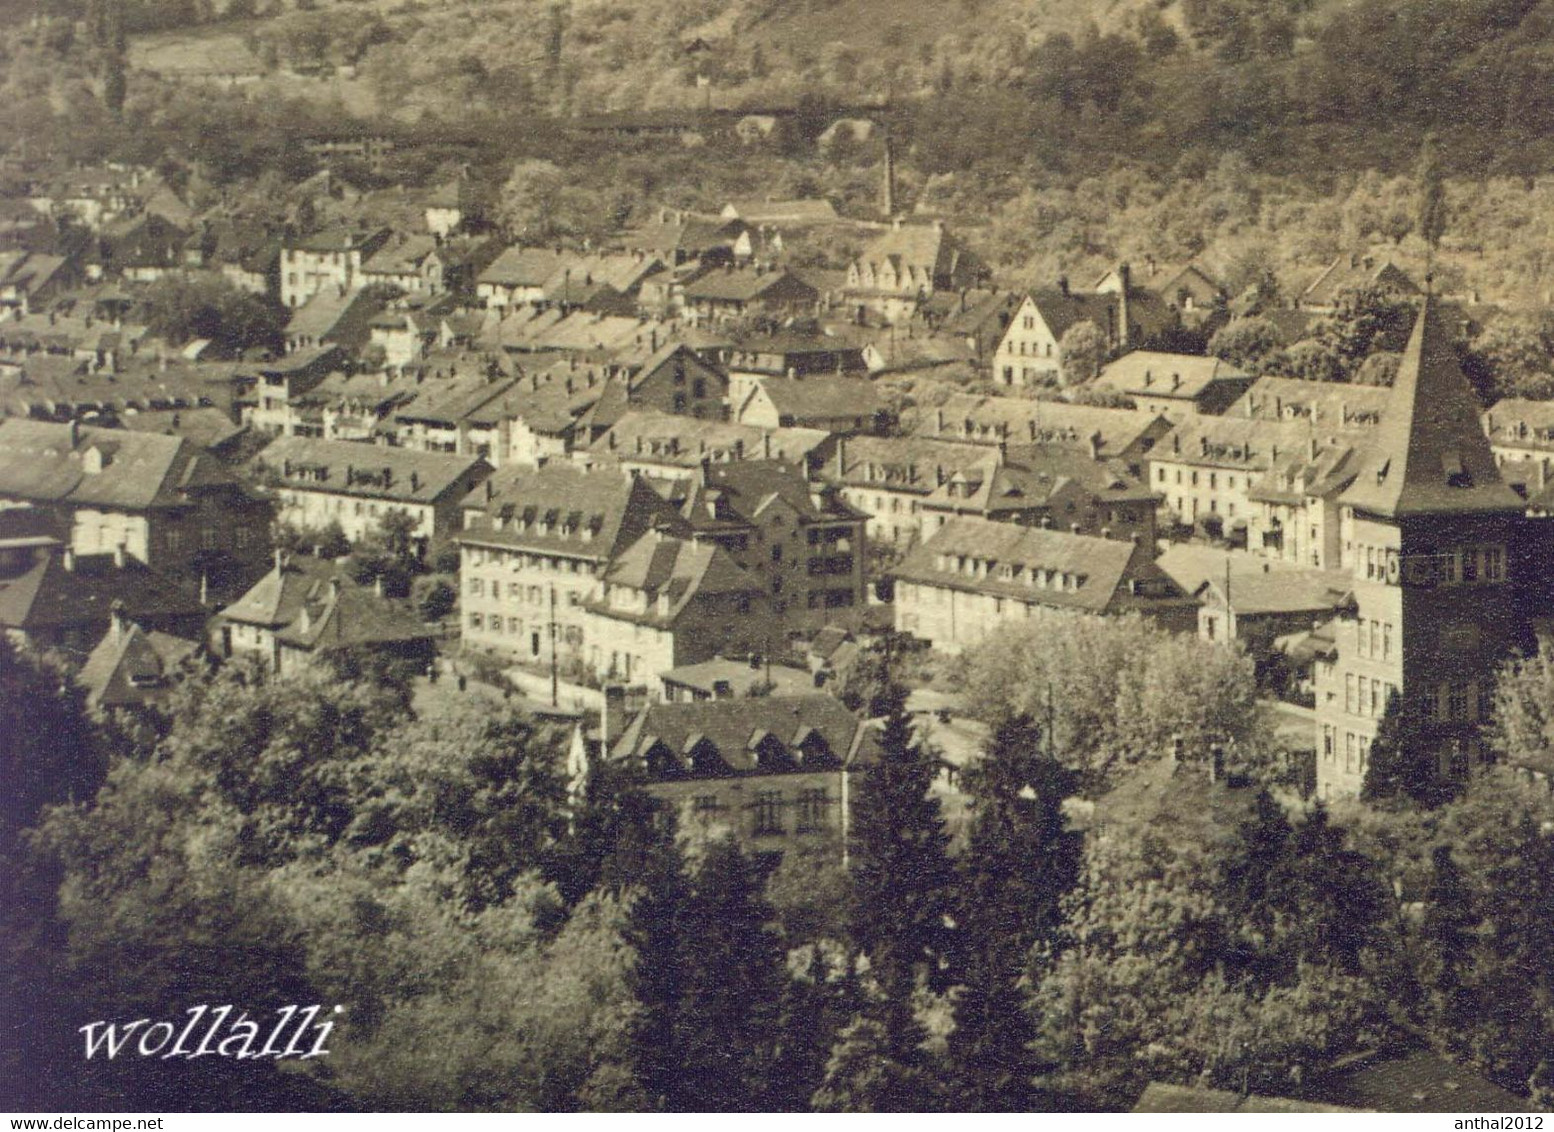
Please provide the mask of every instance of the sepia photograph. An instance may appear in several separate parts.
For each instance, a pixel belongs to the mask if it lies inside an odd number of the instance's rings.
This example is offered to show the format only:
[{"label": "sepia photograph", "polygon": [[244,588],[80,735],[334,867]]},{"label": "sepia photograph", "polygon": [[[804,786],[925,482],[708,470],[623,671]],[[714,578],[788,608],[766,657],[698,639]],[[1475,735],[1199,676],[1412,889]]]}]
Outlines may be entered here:
[{"label": "sepia photograph", "polygon": [[1070,1126],[1132,1114],[1444,1114],[1430,1128],[1537,1130],[1554,1103],[1554,0],[0,0],[0,1105],[11,1129],[205,1129],[217,1114],[368,1120],[371,1114],[1041,1113]]}]

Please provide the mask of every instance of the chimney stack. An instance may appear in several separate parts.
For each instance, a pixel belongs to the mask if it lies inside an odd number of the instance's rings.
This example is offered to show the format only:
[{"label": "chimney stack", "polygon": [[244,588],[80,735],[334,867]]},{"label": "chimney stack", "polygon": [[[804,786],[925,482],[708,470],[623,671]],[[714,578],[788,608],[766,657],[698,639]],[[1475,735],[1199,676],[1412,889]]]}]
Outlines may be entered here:
[{"label": "chimney stack", "polygon": [[1119,346],[1125,348],[1130,344],[1129,301],[1129,292],[1131,288],[1131,268],[1126,262],[1118,266],[1117,272],[1120,286],[1119,297],[1119,317],[1118,340]]},{"label": "chimney stack", "polygon": [[67,572],[74,572],[76,567],[76,555],[73,547],[66,545],[62,553],[62,565]]}]

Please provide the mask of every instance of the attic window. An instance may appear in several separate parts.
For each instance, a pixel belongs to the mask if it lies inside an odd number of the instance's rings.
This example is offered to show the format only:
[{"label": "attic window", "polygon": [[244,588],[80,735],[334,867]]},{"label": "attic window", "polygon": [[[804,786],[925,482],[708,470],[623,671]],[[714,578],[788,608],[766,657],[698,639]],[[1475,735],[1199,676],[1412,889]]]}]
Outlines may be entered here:
[{"label": "attic window", "polygon": [[1462,462],[1459,454],[1452,451],[1443,453],[1442,460],[1447,486],[1457,488],[1469,488],[1473,486],[1471,475]]}]

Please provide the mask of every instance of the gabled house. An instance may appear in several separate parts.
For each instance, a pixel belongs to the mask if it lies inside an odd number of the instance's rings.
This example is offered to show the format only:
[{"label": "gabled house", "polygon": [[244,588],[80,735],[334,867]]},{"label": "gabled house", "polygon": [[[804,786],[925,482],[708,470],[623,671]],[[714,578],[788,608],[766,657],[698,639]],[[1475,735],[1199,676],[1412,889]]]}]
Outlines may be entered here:
[{"label": "gabled house", "polygon": [[936,649],[954,654],[978,643],[1000,624],[1056,615],[1111,615],[1134,612],[1153,618],[1168,628],[1192,632],[1197,626],[1197,602],[1153,562],[1152,548],[1140,542],[1105,539],[1063,531],[1038,529],[959,516],[910,551],[894,572],[896,629],[926,639]]},{"label": "gabled house", "polygon": [[796,427],[819,429],[836,434],[870,433],[882,431],[888,422],[888,403],[873,383],[854,377],[818,375],[804,378],[770,377],[745,377],[732,382],[733,419],[740,423],[769,428]]},{"label": "gabled house", "polygon": [[[619,688],[607,690],[602,742],[605,764],[646,778],[646,790],[678,814],[682,827],[714,836],[732,834],[747,850],[770,855],[801,847],[824,851],[846,864],[850,831],[850,803],[856,794],[858,774],[879,755],[874,731],[832,697],[820,694],[648,705],[633,716],[627,716]],[[581,781],[586,764],[574,768],[575,779]]]},{"label": "gabled house", "polygon": [[73,553],[126,556],[159,571],[202,581],[219,593],[247,584],[268,555],[268,529],[273,507],[267,501],[250,495],[215,455],[178,436],[16,419],[0,421],[0,500],[31,506],[55,516]]},{"label": "gabled house", "polygon": [[183,577],[162,573],[123,553],[79,555],[64,541],[64,533],[53,516],[31,509],[12,509],[0,512],[0,631],[38,649],[56,649],[83,660],[110,629],[116,615],[126,616],[149,630],[181,636],[197,634],[207,615],[197,584]]},{"label": "gabled house", "polygon": [[849,264],[844,297],[860,317],[864,311],[872,309],[893,323],[909,319],[921,304],[938,291],[957,290],[977,285],[987,272],[940,223],[907,225],[899,222],[875,239]]},{"label": "gabled house", "polygon": [[786,271],[755,266],[736,269],[731,266],[715,268],[684,284],[681,297],[687,316],[693,321],[712,321],[761,315],[777,318],[793,318],[813,312],[819,299],[818,290],[798,277]]},{"label": "gabled house", "polygon": [[747,460],[731,463],[704,463],[698,475],[666,485],[665,490],[695,540],[722,547],[740,568],[749,571],[770,600],[770,611],[784,631],[814,629],[827,623],[853,623],[866,604],[866,515],[848,505],[833,486],[809,481],[798,466],[778,460]]},{"label": "gabled house", "polygon": [[1093,383],[1093,388],[1111,392],[1130,398],[1138,409],[1161,415],[1174,422],[1186,415],[1220,415],[1253,384],[1253,377],[1219,358],[1136,349],[1107,363]]},{"label": "gabled house", "polygon": [[282,253],[280,298],[285,307],[296,308],[321,291],[353,292],[363,286],[362,266],[392,238],[389,228],[336,227],[306,236],[285,240]]},{"label": "gabled house", "polygon": [[1409,275],[1389,259],[1368,253],[1340,255],[1312,281],[1298,297],[1297,306],[1307,311],[1328,312],[1336,310],[1344,293],[1365,289],[1376,288],[1394,296],[1409,297],[1421,295],[1421,290]]},{"label": "gabled house", "polygon": [[606,571],[615,558],[660,522],[675,522],[674,509],[641,478],[602,470],[588,472],[555,463],[540,468],[512,467],[501,469],[462,502],[463,523],[457,539],[461,548],[463,639],[467,645],[530,661],[582,666],[585,662],[583,605],[599,596]]},{"label": "gabled house", "polygon": [[373,533],[388,512],[403,512],[415,521],[412,536],[420,551],[457,533],[463,499],[491,473],[490,465],[477,456],[413,451],[402,448],[292,436],[275,439],[253,459],[256,471],[269,482],[279,509],[279,519],[312,531],[338,522],[347,539],[355,543]]},{"label": "gabled house", "polygon": [[782,642],[781,625],[772,615],[770,601],[757,578],[739,567],[720,546],[666,533],[667,524],[655,527],[614,558],[604,572],[598,594],[583,605],[583,633],[588,667],[603,679],[652,683],[670,669],[727,654],[770,655]]},{"label": "gabled house", "polygon": [[921,411],[914,432],[925,439],[950,440],[995,447],[1002,445],[1065,445],[1091,453],[1094,460],[1120,460],[1131,474],[1142,477],[1145,459],[1159,441],[1171,432],[1172,426],[1163,416],[1138,410],[1084,405],[1058,401],[964,394],[953,394],[940,408]]},{"label": "gabled house", "polygon": [[411,671],[423,671],[435,653],[434,631],[405,602],[387,600],[377,588],[356,584],[342,564],[306,557],[288,558],[277,552],[275,567],[241,597],[214,618],[209,628],[209,647],[224,659],[245,654],[257,656],[270,669],[282,675],[346,653],[390,655],[405,663]]},{"label": "gabled house", "polygon": [[153,630],[146,630],[129,618],[121,605],[111,610],[110,628],[86,659],[77,675],[77,682],[85,692],[88,707],[107,712],[119,711],[138,712],[156,708],[165,703],[181,673],[189,667],[200,649],[200,641]]}]

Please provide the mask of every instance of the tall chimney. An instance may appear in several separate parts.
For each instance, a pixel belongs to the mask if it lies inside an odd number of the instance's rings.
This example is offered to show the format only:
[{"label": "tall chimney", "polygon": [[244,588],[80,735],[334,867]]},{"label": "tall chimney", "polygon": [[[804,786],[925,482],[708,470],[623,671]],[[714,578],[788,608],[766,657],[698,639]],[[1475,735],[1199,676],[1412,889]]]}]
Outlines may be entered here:
[{"label": "tall chimney", "polygon": [[1131,271],[1128,263],[1121,263],[1117,270],[1120,285],[1119,300],[1119,313],[1118,346],[1126,348],[1130,342],[1129,305],[1129,293],[1131,285]]},{"label": "tall chimney", "polygon": [[895,213],[895,167],[893,146],[887,133],[884,142],[884,155],[881,194],[881,211],[886,220],[891,219]]}]

